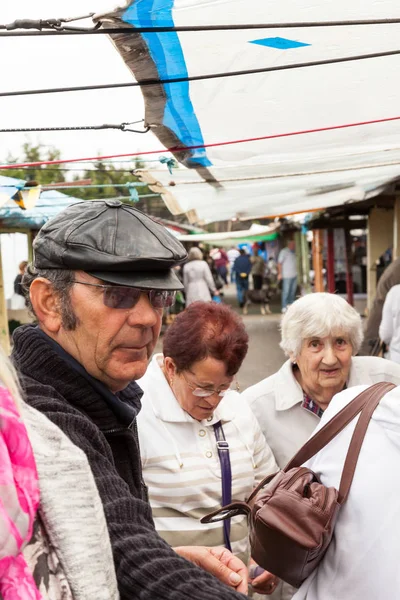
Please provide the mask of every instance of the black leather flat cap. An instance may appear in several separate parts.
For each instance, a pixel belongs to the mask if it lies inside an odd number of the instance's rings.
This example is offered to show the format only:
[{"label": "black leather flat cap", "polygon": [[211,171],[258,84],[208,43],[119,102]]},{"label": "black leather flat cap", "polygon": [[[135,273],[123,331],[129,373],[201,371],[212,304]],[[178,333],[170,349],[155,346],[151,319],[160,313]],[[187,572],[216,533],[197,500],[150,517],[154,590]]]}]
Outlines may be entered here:
[{"label": "black leather flat cap", "polygon": [[130,205],[111,199],[80,202],[70,206],[43,226],[34,241],[34,265],[40,269],[52,268],[61,269],[81,270],[107,282],[146,289],[178,290],[184,288],[172,268],[186,261],[187,253],[181,243],[163,226]]}]

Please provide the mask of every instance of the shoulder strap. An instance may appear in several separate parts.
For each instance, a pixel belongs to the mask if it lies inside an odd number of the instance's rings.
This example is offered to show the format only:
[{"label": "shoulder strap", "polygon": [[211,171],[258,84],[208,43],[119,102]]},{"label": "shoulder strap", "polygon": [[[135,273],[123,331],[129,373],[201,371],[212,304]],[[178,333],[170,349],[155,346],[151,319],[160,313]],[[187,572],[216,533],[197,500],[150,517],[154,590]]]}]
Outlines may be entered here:
[{"label": "shoulder strap", "polygon": [[376,384],[375,389],[371,393],[362,411],[352,436],[345,462],[340,483],[338,501],[341,505],[347,498],[353,478],[359,455],[370,420],[376,408],[383,396],[397,386],[390,384]]},{"label": "shoulder strap", "polygon": [[[332,439],[348,425],[357,414],[359,414],[367,403],[377,401],[374,405],[373,411],[383,396],[396,386],[391,383],[384,382],[375,384],[371,386],[355,398],[336,415],[312,437],[308,440],[284,468],[285,472],[292,468],[297,467],[303,464],[329,443]],[[361,438],[360,449],[362,443]],[[358,456],[357,452],[356,461]]]},{"label": "shoulder strap", "polygon": [[[230,504],[232,500],[232,478],[230,458],[229,449],[229,445],[225,437],[221,421],[219,421],[213,425],[215,434],[217,447],[221,469],[222,493],[222,507]],[[230,534],[230,519],[224,521],[223,528],[225,547],[231,551]]]}]

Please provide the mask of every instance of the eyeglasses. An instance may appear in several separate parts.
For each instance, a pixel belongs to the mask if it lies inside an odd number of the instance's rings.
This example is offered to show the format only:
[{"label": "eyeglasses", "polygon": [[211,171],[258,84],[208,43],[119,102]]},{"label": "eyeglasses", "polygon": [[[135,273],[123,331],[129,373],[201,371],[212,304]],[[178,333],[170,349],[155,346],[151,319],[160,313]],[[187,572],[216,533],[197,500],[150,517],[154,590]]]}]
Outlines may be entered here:
[{"label": "eyeglasses", "polygon": [[159,309],[172,306],[175,301],[176,292],[167,290],[143,289],[124,286],[117,286],[97,284],[74,280],[75,283],[104,289],[103,296],[103,302],[106,307],[117,309],[128,309],[132,308],[137,304],[142,293],[147,295],[152,306]]},{"label": "eyeglasses", "polygon": [[[212,390],[208,389],[200,388],[190,383],[182,372],[182,375],[186,383],[191,390],[194,396],[199,397],[206,398],[211,396],[215,394],[222,398],[230,391],[233,389],[231,386],[224,390]],[[238,383],[235,379],[235,387],[237,392],[239,392],[240,388]]]}]

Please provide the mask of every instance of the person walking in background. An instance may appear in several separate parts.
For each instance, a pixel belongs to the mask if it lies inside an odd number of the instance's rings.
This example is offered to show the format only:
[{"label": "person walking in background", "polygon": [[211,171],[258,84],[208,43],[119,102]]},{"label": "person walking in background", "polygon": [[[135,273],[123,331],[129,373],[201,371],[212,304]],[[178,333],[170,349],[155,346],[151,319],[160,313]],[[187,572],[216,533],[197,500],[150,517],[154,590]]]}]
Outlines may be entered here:
[{"label": "person walking in background", "polygon": [[186,302],[187,307],[193,302],[198,301],[211,301],[213,296],[218,295],[218,291],[208,264],[203,259],[203,254],[198,247],[193,247],[189,250],[188,261],[184,266],[183,271],[183,281],[185,290]]},{"label": "person walking in background", "polygon": [[28,265],[27,261],[22,261],[19,265],[19,274],[15,277],[13,286],[14,290],[13,296],[11,298],[10,308],[13,310],[21,310],[26,308],[26,297],[21,282],[27,266]]},{"label": "person walking in background", "polygon": [[227,268],[229,263],[229,259],[227,254],[223,248],[213,249],[210,254],[214,260],[216,268],[224,283],[224,284],[228,284],[227,275],[228,271]]},{"label": "person walking in background", "polygon": [[24,298],[25,301],[25,295],[21,284],[23,275],[24,275],[28,262],[26,261],[22,261],[19,265],[19,273],[16,277],[14,281],[14,293],[18,294]]},{"label": "person walking in background", "polygon": [[392,287],[387,294],[383,307],[382,316],[382,320],[379,329],[379,337],[389,347],[389,351],[386,357],[387,358],[395,362],[400,363],[400,286],[399,284]]},{"label": "person walking in background", "polygon": [[236,259],[233,266],[233,271],[235,274],[235,279],[237,291],[237,298],[240,308],[243,308],[245,301],[245,293],[249,287],[249,275],[252,269],[252,265],[249,257],[242,247],[240,250],[240,255]]},{"label": "person walking in background", "polygon": [[223,296],[223,294],[222,290],[224,286],[224,282],[216,267],[215,262],[211,255],[210,254],[206,254],[204,258],[210,269],[214,282],[215,286],[218,291],[220,291],[221,296]]},{"label": "person walking in background", "polygon": [[256,254],[250,258],[252,264],[251,275],[252,275],[253,283],[254,290],[262,290],[263,279],[265,272],[265,266],[266,268],[265,262],[261,254],[260,250],[256,250]]},{"label": "person walking in background", "polygon": [[235,274],[233,270],[233,266],[236,259],[240,254],[240,253],[237,247],[233,246],[227,251],[227,255],[229,260],[229,265],[230,279],[231,283],[235,283]]},{"label": "person walking in background", "polygon": [[282,314],[286,311],[288,306],[294,302],[296,294],[297,284],[297,263],[295,251],[295,240],[289,240],[286,247],[281,250],[278,257],[278,280],[282,280]]}]

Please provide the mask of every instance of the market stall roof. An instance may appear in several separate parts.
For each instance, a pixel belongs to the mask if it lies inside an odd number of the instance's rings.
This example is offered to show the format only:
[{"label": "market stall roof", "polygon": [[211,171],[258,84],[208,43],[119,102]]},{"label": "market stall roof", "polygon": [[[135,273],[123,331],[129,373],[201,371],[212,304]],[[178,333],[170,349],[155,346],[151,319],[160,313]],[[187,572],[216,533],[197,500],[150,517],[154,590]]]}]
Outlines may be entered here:
[{"label": "market stall roof", "polygon": [[[55,216],[65,208],[77,202],[81,202],[83,200],[73,198],[55,190],[41,192],[41,193],[34,208],[23,210],[12,200],[8,201],[0,210],[0,228],[15,229],[39,229],[51,218]],[[2,179],[0,177],[0,185]]]},{"label": "market stall roof", "polygon": [[230,246],[248,242],[267,241],[273,240],[277,238],[279,229],[279,225],[261,226],[254,223],[249,229],[245,230],[227,232],[209,233],[185,235],[179,235],[178,238],[181,242],[203,242],[211,245],[226,246]]},{"label": "market stall roof", "polygon": [[214,168],[213,172],[220,183],[218,186],[205,182],[197,172],[189,169],[176,169],[172,176],[164,171],[150,171],[147,175],[147,180],[152,179],[160,183],[158,189],[164,199],[166,204],[174,214],[190,213],[191,222],[204,223],[235,218],[242,220],[260,217],[274,217],[312,211],[369,199],[381,193],[400,177],[400,151],[387,152],[386,164],[374,165],[373,161],[379,159],[378,155],[341,156],[331,161],[330,170],[321,160],[315,159],[312,166],[308,165],[313,171],[306,172],[307,165],[303,162],[294,164],[277,163],[249,167],[235,166]]},{"label": "market stall roof", "polygon": [[25,181],[18,179],[10,177],[0,176],[0,207],[10,201],[13,196],[19,192],[25,185]]},{"label": "market stall roof", "polygon": [[[352,26],[354,20],[380,20],[400,18],[400,3],[396,0],[364,0],[362,4],[340,0],[328,4],[293,0],[289,6],[280,0],[169,0],[135,0],[116,10],[94,17],[108,27],[128,27],[226,25],[224,30],[150,32],[137,34],[119,33],[112,36],[114,44],[142,87],[146,109],[146,122],[157,137],[189,170],[179,169],[173,176],[176,186],[172,193],[182,211],[196,210],[199,222],[220,220],[235,217],[272,216],[316,209],[364,199],[377,194],[400,175],[400,121],[397,84],[400,61],[399,47],[400,25],[387,23]],[[252,25],[269,23],[280,27],[238,28],[244,22]],[[147,84],[160,79],[174,83]],[[167,172],[162,182],[169,191]]]}]

